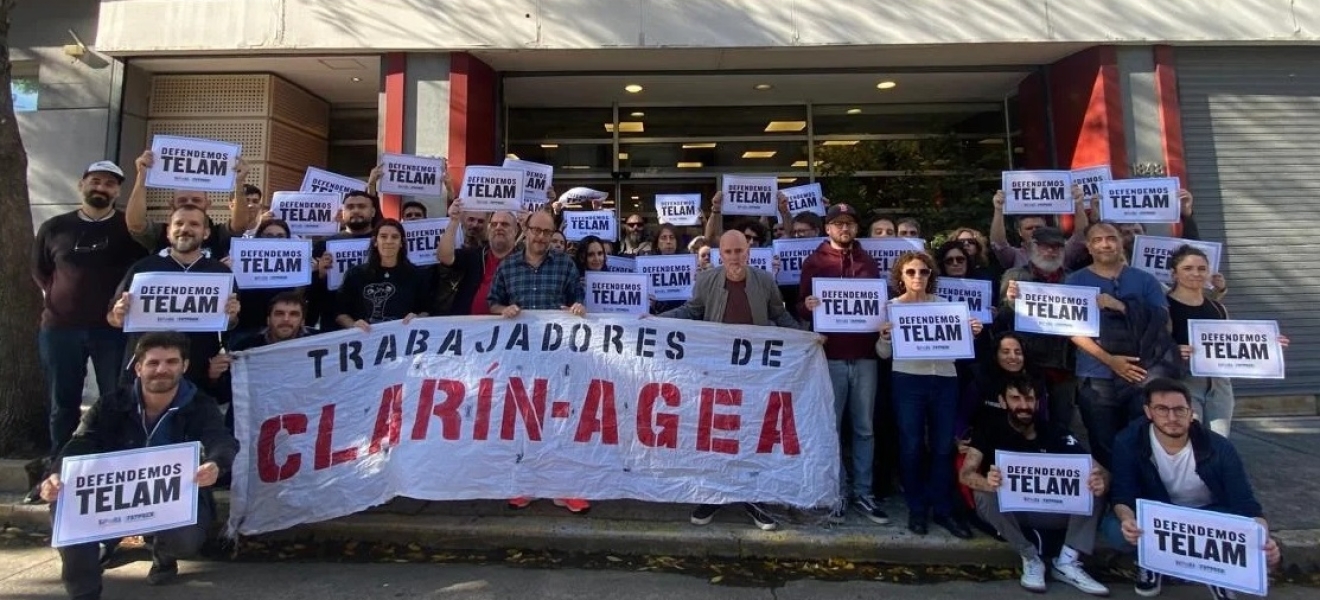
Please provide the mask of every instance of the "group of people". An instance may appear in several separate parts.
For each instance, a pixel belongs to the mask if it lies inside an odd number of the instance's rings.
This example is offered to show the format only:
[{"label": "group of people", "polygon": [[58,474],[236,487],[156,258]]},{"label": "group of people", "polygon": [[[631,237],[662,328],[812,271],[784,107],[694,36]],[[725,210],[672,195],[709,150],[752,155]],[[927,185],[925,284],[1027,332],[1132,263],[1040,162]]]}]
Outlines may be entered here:
[{"label": "group of people", "polygon": [[[1264,519],[1228,436],[1234,404],[1230,382],[1189,376],[1187,319],[1226,319],[1225,282],[1194,247],[1182,247],[1170,261],[1175,285],[1166,291],[1153,276],[1126,264],[1138,226],[1091,221],[1080,189],[1075,189],[1074,233],[1066,235],[1045,217],[1017,217],[1018,246],[1009,244],[1002,192],[996,195],[989,239],[970,227],[957,228],[939,248],[902,254],[887,273],[891,304],[945,302],[935,292],[939,276],[995,281],[995,319],[974,322],[976,360],[894,360],[890,323],[872,333],[828,334],[823,338],[844,465],[842,503],[831,508],[830,520],[842,523],[850,510],[879,525],[890,523],[882,499],[900,488],[912,534],[926,535],[932,523],[960,538],[971,538],[973,526],[1010,543],[1023,557],[1022,586],[1043,592],[1047,557],[1054,577],[1092,595],[1109,592],[1082,569],[1079,556],[1092,551],[1098,530],[1127,550],[1142,534],[1134,519],[1135,498],[1147,498]],[[652,315],[736,325],[812,329],[813,278],[880,278],[882,269],[858,244],[860,235],[921,237],[920,225],[913,219],[867,218],[849,204],[830,204],[823,218],[808,211],[790,216],[784,197],[778,224],[748,218],[726,225],[716,193],[699,236],[663,224],[649,237],[643,215],[627,215],[618,245],[594,237],[568,242],[561,232],[562,204],[531,213],[465,211],[461,197],[447,203],[451,225],[437,242],[437,265],[412,265],[405,247],[407,222],[429,216],[426,204],[407,202],[399,220],[383,218],[374,188],[380,172],[374,170],[365,191],[344,194],[338,234],[314,242],[313,283],[304,289],[238,290],[226,304],[229,332],[124,334],[121,328],[133,302],[128,290],[134,274],[150,272],[229,273],[229,240],[237,237],[288,238],[290,227],[272,214],[262,191],[244,184],[241,159],[228,224],[213,222],[206,193],[176,190],[165,223],[147,219],[145,176],[155,157],[144,152],[124,211],[114,208],[125,174],[109,160],[90,165],[80,180],[81,206],[42,224],[33,249],[33,275],[46,295],[38,344],[50,391],[51,475],[34,491],[47,502],[57,499],[61,457],[195,440],[205,447],[197,484],[205,488],[228,478],[237,446],[228,411],[230,353],[338,329],[370,330],[376,323],[435,315],[517,315],[526,310],[561,310],[583,316],[583,276],[604,269],[611,257],[691,252],[702,257],[690,300],[652,303]],[[998,511],[995,494],[1002,477],[987,458],[1000,449],[1050,453],[1092,453],[1098,465],[1088,485],[1097,498],[1095,514],[1068,518]],[[1097,286],[1104,315],[1098,339],[1014,332],[1013,306],[1019,281]],[[779,286],[773,273],[748,266],[749,250],[772,242],[774,236],[824,239],[802,266],[799,286]],[[101,563],[114,545],[85,544],[62,549],[64,582],[73,598],[98,597]],[[201,526],[156,535],[151,582],[165,582],[177,571],[177,559],[196,551],[205,532]],[[329,271],[337,266],[327,240],[370,239],[368,259],[348,269],[338,290],[329,290]],[[79,421],[87,359],[93,364],[101,398]],[[779,525],[764,505],[743,505],[756,527],[769,531]],[[1184,236],[1195,237],[1191,195],[1182,192]],[[703,504],[690,515],[693,525],[709,524],[721,506]],[[563,498],[555,502],[576,514],[590,510],[589,499]],[[1158,594],[1159,576],[1142,572],[1138,593]],[[509,507],[527,507],[532,498],[514,498]],[[1075,411],[1079,411],[1085,431],[1073,431]],[[721,266],[710,268],[709,252],[719,252]],[[1278,562],[1277,545],[1266,547],[1271,564]]]}]

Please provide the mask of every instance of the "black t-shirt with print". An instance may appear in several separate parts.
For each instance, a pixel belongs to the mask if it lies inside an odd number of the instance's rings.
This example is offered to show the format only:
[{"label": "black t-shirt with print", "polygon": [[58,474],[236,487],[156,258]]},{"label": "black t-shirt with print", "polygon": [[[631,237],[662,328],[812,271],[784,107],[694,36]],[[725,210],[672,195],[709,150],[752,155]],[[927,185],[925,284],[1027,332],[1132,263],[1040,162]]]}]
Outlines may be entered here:
[{"label": "black t-shirt with print", "polygon": [[372,323],[402,319],[410,313],[427,313],[429,309],[429,298],[430,284],[427,270],[411,265],[399,265],[387,268],[363,264],[351,268],[345,275],[343,283],[337,294],[336,315],[348,315],[355,320],[362,320]]},{"label": "black t-shirt with print", "polygon": [[1066,429],[1038,419],[1035,424],[1036,437],[1029,439],[1011,425],[1008,411],[986,411],[984,415],[989,416],[997,412],[1000,418],[987,418],[975,424],[970,445],[982,454],[983,458],[980,469],[982,476],[986,474],[990,465],[994,463],[996,450],[1020,453],[1074,454],[1089,454],[1088,449]]}]

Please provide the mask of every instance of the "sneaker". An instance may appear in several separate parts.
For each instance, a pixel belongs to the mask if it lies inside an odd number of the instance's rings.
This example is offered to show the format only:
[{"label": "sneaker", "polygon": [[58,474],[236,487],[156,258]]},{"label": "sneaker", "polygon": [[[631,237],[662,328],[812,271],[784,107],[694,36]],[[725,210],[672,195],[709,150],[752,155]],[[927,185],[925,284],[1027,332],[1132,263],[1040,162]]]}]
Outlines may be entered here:
[{"label": "sneaker", "polygon": [[153,559],[153,564],[149,571],[147,578],[149,584],[155,586],[167,584],[176,578],[178,574],[178,564],[176,560],[157,559]]},{"label": "sneaker", "polygon": [[855,498],[852,504],[855,510],[873,522],[882,525],[886,525],[890,523],[890,519],[886,512],[879,507],[873,496],[866,495]]},{"label": "sneaker", "polygon": [[1212,600],[1236,600],[1236,595],[1234,591],[1222,587],[1212,586],[1207,586],[1211,592]]},{"label": "sneaker", "polygon": [[1107,596],[1111,593],[1107,587],[1093,579],[1090,575],[1086,573],[1079,562],[1060,562],[1057,558],[1053,563],[1051,573],[1054,579],[1066,583],[1087,594],[1097,596]]},{"label": "sneaker", "polygon": [[846,506],[842,501],[835,505],[830,511],[828,518],[830,524],[838,525],[846,523]]},{"label": "sneaker", "polygon": [[585,499],[555,499],[553,502],[555,506],[564,507],[570,512],[576,514],[584,514],[590,510],[590,504]]},{"label": "sneaker", "polygon": [[1045,563],[1038,556],[1022,557],[1022,574],[1020,580],[1020,586],[1029,591],[1037,593],[1043,593],[1047,591],[1047,587],[1045,577],[1047,569]]},{"label": "sneaker", "polygon": [[1137,571],[1137,580],[1134,587],[1134,591],[1137,595],[1148,598],[1155,597],[1161,594],[1162,588],[1162,574],[1139,567]]},{"label": "sneaker", "polygon": [[758,504],[754,503],[745,503],[745,510],[759,529],[763,531],[771,531],[777,529],[778,525],[776,520]]},{"label": "sneaker", "polygon": [[525,509],[532,503],[533,499],[528,497],[519,497],[508,500],[507,506],[512,509]]},{"label": "sneaker", "polygon": [[714,504],[703,504],[694,509],[690,517],[690,522],[694,525],[703,526],[712,522],[714,516],[722,507],[722,505]]}]

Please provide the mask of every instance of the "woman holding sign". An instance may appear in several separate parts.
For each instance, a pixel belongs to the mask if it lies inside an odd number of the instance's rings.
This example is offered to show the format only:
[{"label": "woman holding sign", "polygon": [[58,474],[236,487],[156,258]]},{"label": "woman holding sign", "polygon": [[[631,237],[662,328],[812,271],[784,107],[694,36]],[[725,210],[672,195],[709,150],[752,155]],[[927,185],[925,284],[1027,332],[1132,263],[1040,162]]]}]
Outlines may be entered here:
[{"label": "woman holding sign", "polygon": [[[652,241],[652,246],[655,255],[668,256],[686,254],[684,247],[679,244],[680,235],[677,227],[668,223],[659,225]],[[683,305],[685,301],[680,300],[668,301],[656,301],[652,300],[650,313],[656,315]]]},{"label": "woman holding sign", "polygon": [[401,223],[393,219],[386,219],[375,227],[372,237],[367,262],[351,268],[344,276],[344,282],[338,292],[336,322],[343,329],[355,327],[369,333],[371,324],[402,319],[406,324],[416,317],[427,316],[429,282],[425,271],[411,264],[404,249],[405,232]]},{"label": "woman holding sign", "polygon": [[[954,360],[897,360],[893,361],[893,401],[899,438],[900,469],[904,495],[910,512],[908,529],[918,535],[928,534],[928,514],[933,513],[933,521],[957,537],[967,539],[973,536],[967,524],[953,512],[955,430],[959,393]],[[898,293],[889,304],[944,303],[944,299],[936,295],[936,265],[934,259],[923,252],[906,252],[896,260],[890,276],[890,287]],[[876,350],[881,359],[890,359],[894,353],[894,322],[888,321],[881,325]],[[983,324],[970,318],[972,334],[979,335]]]}]

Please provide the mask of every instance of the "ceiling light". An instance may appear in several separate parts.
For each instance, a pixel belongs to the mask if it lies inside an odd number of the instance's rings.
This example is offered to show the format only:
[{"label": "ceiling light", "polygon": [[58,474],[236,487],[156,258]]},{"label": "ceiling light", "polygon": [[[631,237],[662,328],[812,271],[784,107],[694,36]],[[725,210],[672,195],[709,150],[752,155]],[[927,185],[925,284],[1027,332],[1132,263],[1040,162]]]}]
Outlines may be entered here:
[{"label": "ceiling light", "polygon": [[640,198],[640,196],[632,195],[634,196],[630,196],[630,199],[633,200],[639,200]]},{"label": "ceiling light", "polygon": [[742,158],[747,159],[765,159],[772,158],[776,155],[777,151],[747,151],[743,153]]},{"label": "ceiling light", "polygon": [[771,121],[764,130],[766,132],[797,132],[806,129],[806,121]]},{"label": "ceiling light", "polygon": [[[644,132],[644,122],[638,121],[621,121],[619,124],[619,131],[622,133],[640,133]],[[615,129],[614,124],[610,123],[604,123],[605,130],[609,133],[613,133]]]},{"label": "ceiling light", "polygon": [[545,144],[541,144],[540,147],[544,149],[554,149],[559,147],[559,145],[557,144],[551,143],[547,143]]},{"label": "ceiling light", "polygon": [[1001,138],[987,138],[979,141],[978,143],[982,145],[1003,145],[1005,142],[1005,140]]},{"label": "ceiling light", "polygon": [[793,168],[804,168],[808,166],[807,160],[799,160],[794,162],[790,166]]},{"label": "ceiling light", "polygon": [[624,89],[629,93],[639,93],[644,90],[643,86],[636,84],[630,84],[626,85]]},{"label": "ceiling light", "polygon": [[796,182],[798,178],[792,177],[780,177],[782,178],[777,178],[777,182],[784,184],[790,184]]},{"label": "ceiling light", "polygon": [[516,154],[512,153],[508,153],[507,155],[506,153],[506,158],[512,159],[515,160],[520,160],[519,156]]},{"label": "ceiling light", "polygon": [[703,167],[703,162],[680,162],[676,164],[678,168],[699,168]]},{"label": "ceiling light", "polygon": [[621,160],[628,160],[629,156],[630,155],[626,152],[620,152],[618,155],[618,159]]},{"label": "ceiling light", "polygon": [[640,118],[645,116],[645,113],[640,111],[630,112],[630,116],[634,118]]},{"label": "ceiling light", "polygon": [[586,170],[592,167],[588,165],[569,165],[567,166],[559,167],[567,170]]},{"label": "ceiling light", "polygon": [[895,88],[897,86],[896,82],[892,81],[883,81],[876,85],[877,89],[884,90]]},{"label": "ceiling light", "polygon": [[774,87],[770,84],[766,83],[762,83],[754,85],[754,89],[760,91],[766,91],[771,89]]},{"label": "ceiling light", "polygon": [[821,144],[824,146],[850,146],[857,145],[859,142],[856,140],[833,140],[829,141],[825,141]]},{"label": "ceiling light", "polygon": [[862,109],[858,108],[849,108],[851,109],[847,109],[846,114],[851,115],[861,114],[862,113]]},{"label": "ceiling light", "polygon": [[361,82],[363,78],[359,77],[351,77],[351,81],[354,82]]},{"label": "ceiling light", "polygon": [[715,143],[689,143],[681,145],[683,149],[707,149],[714,148],[718,145]]}]

